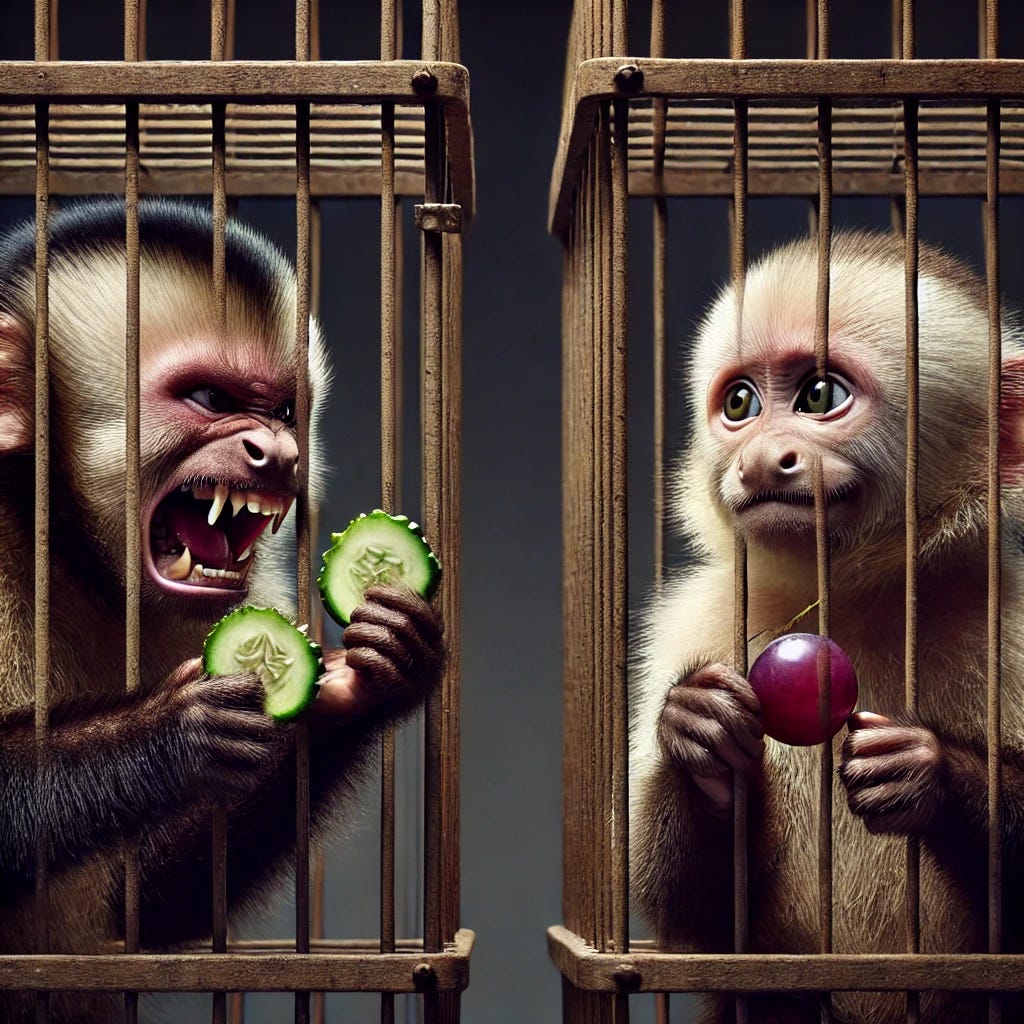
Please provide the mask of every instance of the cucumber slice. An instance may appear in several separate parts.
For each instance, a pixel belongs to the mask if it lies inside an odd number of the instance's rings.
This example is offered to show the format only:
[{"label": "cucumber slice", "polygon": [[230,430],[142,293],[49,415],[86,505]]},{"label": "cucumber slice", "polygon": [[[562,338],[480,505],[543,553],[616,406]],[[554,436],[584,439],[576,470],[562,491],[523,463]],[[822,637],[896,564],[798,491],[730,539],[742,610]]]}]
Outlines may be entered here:
[{"label": "cucumber slice", "polygon": [[318,581],[325,609],[339,624],[347,625],[356,606],[362,602],[364,592],[373,584],[403,583],[428,600],[436,590],[441,574],[440,563],[423,537],[420,527],[403,515],[390,515],[378,509],[359,515],[342,533],[332,533],[332,545],[324,554]]},{"label": "cucumber slice", "polygon": [[316,695],[317,680],[324,670],[320,646],[275,609],[246,606],[233,611],[220,620],[207,636],[204,646],[204,669],[208,675],[224,675],[249,670],[256,671],[265,689],[265,709],[268,715],[282,721],[294,718],[310,704]]}]

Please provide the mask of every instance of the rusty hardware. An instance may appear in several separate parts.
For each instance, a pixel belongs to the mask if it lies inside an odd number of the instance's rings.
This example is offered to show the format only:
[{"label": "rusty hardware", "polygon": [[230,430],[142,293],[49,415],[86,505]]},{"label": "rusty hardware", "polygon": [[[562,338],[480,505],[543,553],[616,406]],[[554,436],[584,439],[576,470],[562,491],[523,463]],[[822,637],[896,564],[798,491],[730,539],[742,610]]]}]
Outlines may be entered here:
[{"label": "rusty hardware", "polygon": [[435,970],[430,964],[424,963],[419,963],[412,971],[413,980],[417,990],[433,989],[437,983],[437,976]]},{"label": "rusty hardware", "polygon": [[642,983],[642,977],[639,971],[628,965],[621,965],[613,972],[613,980],[618,990],[627,993],[634,993],[639,991]]},{"label": "rusty hardware", "polygon": [[625,64],[617,70],[614,77],[614,82],[619,89],[626,92],[635,93],[643,90],[644,78],[643,71],[635,64]]},{"label": "rusty hardware", "polygon": [[427,203],[414,205],[414,214],[415,224],[418,229],[425,231],[444,233],[462,233],[463,213],[461,204]]},{"label": "rusty hardware", "polygon": [[428,69],[421,69],[412,76],[411,85],[414,92],[418,95],[429,95],[437,91],[438,87],[438,80]]}]

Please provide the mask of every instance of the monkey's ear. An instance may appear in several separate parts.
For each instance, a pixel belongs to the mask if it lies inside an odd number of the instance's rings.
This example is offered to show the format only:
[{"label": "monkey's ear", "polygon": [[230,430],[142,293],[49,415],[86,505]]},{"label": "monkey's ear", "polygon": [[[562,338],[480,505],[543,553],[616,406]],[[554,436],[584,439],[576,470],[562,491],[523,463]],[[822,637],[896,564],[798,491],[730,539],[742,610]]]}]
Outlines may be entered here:
[{"label": "monkey's ear", "polygon": [[33,442],[33,422],[34,390],[29,333],[25,325],[9,314],[0,313],[0,456],[16,452],[31,450]]}]

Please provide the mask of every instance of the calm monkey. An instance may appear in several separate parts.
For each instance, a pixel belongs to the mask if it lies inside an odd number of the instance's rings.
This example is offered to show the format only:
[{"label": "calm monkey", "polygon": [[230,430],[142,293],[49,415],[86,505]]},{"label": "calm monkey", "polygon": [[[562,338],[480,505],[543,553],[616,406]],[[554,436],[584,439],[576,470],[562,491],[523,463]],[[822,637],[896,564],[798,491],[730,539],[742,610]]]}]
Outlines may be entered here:
[{"label": "calm monkey", "polygon": [[[750,780],[750,929],[754,952],[818,952],[817,834],[819,750],[782,745],[763,736],[757,699],[745,679],[732,670],[734,529],[748,544],[750,658],[817,598],[812,470],[820,459],[828,506],[832,635],[853,659],[860,683],[860,710],[834,740],[834,951],[903,952],[906,947],[904,836],[920,837],[922,951],[979,952],[987,949],[986,622],[987,311],[983,284],[961,264],[925,246],[920,259],[920,425],[919,718],[904,712],[905,297],[902,241],[894,237],[852,234],[837,236],[832,251],[828,376],[821,378],[815,364],[816,249],[802,241],[774,252],[749,270],[739,337],[734,292],[726,288],[699,329],[690,377],[696,437],[677,481],[676,512],[698,553],[697,565],[671,580],[646,619],[635,697],[631,769],[634,897],[664,943],[674,948],[719,951],[732,949],[731,845],[734,768],[747,768]],[[1002,708],[1004,952],[1021,949],[1020,880],[1024,875],[1024,614],[1015,498],[1024,479],[1024,365],[1017,328],[1005,324],[1001,460],[1004,501]],[[836,993],[836,1018],[846,1024],[887,1024],[905,1019],[903,995]],[[985,997],[925,992],[922,1019],[947,1023],[985,1019]],[[817,1022],[817,1001],[753,996],[751,1021]],[[708,1003],[708,1020],[728,1020],[724,1006]],[[1006,1020],[1022,1011],[1008,998]],[[813,614],[794,629],[814,629]]]},{"label": "calm monkey", "polygon": [[[278,535],[306,473],[314,491],[321,482],[316,418],[311,425],[311,466],[299,466],[296,433],[295,274],[265,239],[231,222],[226,235],[226,328],[220,328],[212,283],[210,214],[181,202],[145,201],[140,207],[141,599],[141,666],[138,692],[125,694],[125,210],[121,201],[102,200],[65,208],[50,220],[50,729],[37,785],[34,727],[34,343],[35,335],[34,226],[19,228],[0,244],[0,651],[0,881],[2,953],[35,950],[33,881],[37,843],[48,851],[52,952],[91,952],[120,935],[123,845],[137,844],[142,888],[141,927],[144,948],[210,934],[210,814],[217,800],[228,806],[229,900],[233,906],[253,901],[286,864],[295,840],[294,729],[274,724],[262,711],[262,690],[255,674],[205,678],[196,659],[211,624],[241,601],[288,607],[287,529]],[[313,820],[320,827],[355,783],[381,726],[414,711],[437,682],[443,661],[440,621],[419,597],[398,588],[374,588],[344,634],[345,651],[326,651],[324,685],[309,721]],[[117,1019],[110,997],[75,997],[53,1003],[54,1021],[94,1022]],[[316,410],[326,395],[327,375],[319,328],[312,322],[308,379]],[[0,994],[0,1017],[7,1022],[35,1018],[31,998]]]}]

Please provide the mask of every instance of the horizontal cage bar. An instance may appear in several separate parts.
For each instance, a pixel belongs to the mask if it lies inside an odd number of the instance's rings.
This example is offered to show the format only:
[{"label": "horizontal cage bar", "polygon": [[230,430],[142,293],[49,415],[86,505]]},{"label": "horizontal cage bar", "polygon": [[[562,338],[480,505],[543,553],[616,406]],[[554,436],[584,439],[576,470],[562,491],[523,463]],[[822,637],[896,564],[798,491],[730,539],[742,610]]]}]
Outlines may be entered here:
[{"label": "horizontal cage bar", "polygon": [[309,991],[413,993],[427,991],[462,991],[468,986],[470,957],[475,936],[469,929],[458,930],[454,942],[438,953],[401,947],[394,953],[380,953],[377,943],[311,942],[311,953],[290,953],[278,951],[243,952],[253,947],[229,945],[227,953],[57,955],[0,957],[0,990],[187,992],[232,991]]},{"label": "horizontal cage bar", "polygon": [[579,990],[605,992],[719,992],[930,991],[1019,991],[1024,962],[1024,955],[996,954],[697,954],[652,952],[650,942],[633,942],[629,953],[600,953],[565,927],[557,926],[548,929],[549,954],[556,967]]},{"label": "horizontal cage bar", "polygon": [[[732,98],[749,98],[749,193],[753,195],[816,195],[818,182],[815,116],[819,97],[833,99],[834,193],[852,195],[900,195],[904,189],[902,99],[945,100],[945,105],[922,103],[920,122],[920,192],[938,195],[985,195],[986,107],[973,99],[1018,97],[1002,103],[1001,191],[1024,192],[1024,124],[1019,97],[1024,95],[1024,61],[927,61],[669,60],[602,58],[580,64],[573,86],[551,183],[551,230],[564,237],[568,229],[572,199],[599,103],[610,99],[630,97],[630,192],[634,195],[732,195]],[[654,99],[669,99],[659,137],[665,139],[664,166],[656,171]]]},{"label": "horizontal cage bar", "polygon": [[120,191],[123,186],[123,101],[140,102],[140,191],[152,193],[204,194],[210,190],[209,166],[212,153],[210,102],[226,102],[227,190],[230,195],[290,195],[295,192],[294,109],[282,105],[311,102],[311,195],[380,195],[380,104],[396,104],[396,190],[403,195],[422,195],[423,105],[436,103],[444,110],[445,136],[453,202],[460,203],[467,221],[473,216],[474,188],[467,71],[459,64],[420,61],[314,62],[261,61],[220,64],[200,61],[127,63],[123,62],[0,62],[0,141],[0,195],[30,194],[34,189],[34,150],[29,103],[51,100],[56,152],[49,185],[52,195]]}]

